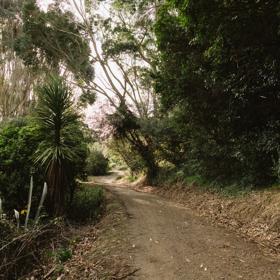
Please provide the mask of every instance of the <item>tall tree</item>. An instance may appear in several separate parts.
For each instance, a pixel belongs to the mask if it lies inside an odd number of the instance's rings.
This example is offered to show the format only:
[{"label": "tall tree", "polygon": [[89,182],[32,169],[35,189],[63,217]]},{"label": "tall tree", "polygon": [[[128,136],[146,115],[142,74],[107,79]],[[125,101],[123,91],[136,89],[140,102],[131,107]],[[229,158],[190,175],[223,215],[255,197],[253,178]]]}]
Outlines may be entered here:
[{"label": "tall tree", "polygon": [[81,77],[85,79],[91,79],[93,74],[92,69],[89,64],[89,59],[90,49],[87,43],[81,35],[82,30],[78,23],[76,22],[72,13],[65,11],[56,3],[50,6],[47,12],[41,10],[35,0],[25,0],[22,9],[23,32],[17,37],[14,48],[18,56],[23,59],[26,65],[30,66],[37,70],[40,69],[47,71],[54,70],[61,73],[72,73],[74,77],[78,79]]},{"label": "tall tree", "polygon": [[[159,1],[105,1],[105,8],[109,8],[109,15],[99,13],[102,2],[96,1],[95,5],[92,5],[93,1],[66,1],[62,3],[57,2],[46,12],[41,11],[34,0],[26,0],[23,9],[23,34],[18,39],[15,46],[18,55],[25,61],[26,65],[44,67],[45,69],[54,68],[58,70],[66,69],[74,74],[75,82],[87,93],[95,93],[103,95],[117,112],[117,114],[124,113],[124,107],[128,110],[119,120],[123,120],[125,116],[132,115],[137,123],[137,141],[127,137],[130,133],[122,134],[141,156],[147,164],[148,174],[156,174],[157,164],[150,135],[150,131],[146,131],[147,124],[156,117],[157,101],[153,85],[153,77],[156,71],[156,49],[155,40],[152,30],[152,22],[154,21]],[[91,75],[92,71],[92,65],[98,74],[95,78]],[[71,5],[65,8],[60,5],[67,3]],[[120,122],[111,123],[115,125],[120,124]],[[69,7],[72,12],[66,12]],[[87,47],[91,45],[91,50]],[[143,146],[140,150],[139,145]]]},{"label": "tall tree", "polygon": [[175,110],[181,110],[181,117],[179,121],[186,124],[186,132],[189,136],[185,143],[191,160],[195,163],[196,171],[212,179],[236,179],[240,178],[248,183],[254,183],[261,184],[275,179],[275,175],[272,171],[275,162],[279,161],[278,149],[279,107],[280,100],[279,89],[279,38],[279,1],[273,1],[178,1],[169,1],[160,9],[156,31],[158,43],[161,53],[161,61],[160,70],[157,80],[157,89],[161,94],[161,101],[164,109]]},{"label": "tall tree", "polygon": [[54,216],[58,216],[64,214],[66,203],[67,190],[75,185],[75,179],[81,170],[81,166],[77,169],[77,165],[81,164],[85,161],[86,155],[86,149],[85,142],[79,121],[79,115],[75,110],[71,92],[60,77],[52,76],[48,82],[38,89],[38,102],[36,109],[35,120],[44,139],[39,146],[36,155],[35,163],[40,164],[45,170],[48,187],[48,196],[47,205],[49,213]]},{"label": "tall tree", "polygon": [[[105,2],[105,6],[101,4],[100,10],[108,9],[108,14],[99,13],[97,8],[93,9],[91,7],[92,1],[85,1],[84,5],[80,5],[78,1],[73,0],[72,2],[76,9],[76,12],[82,20],[81,21],[92,47],[91,59],[94,61],[98,74],[95,79],[89,82],[85,82],[85,86],[104,96],[115,110],[115,114],[109,118],[111,125],[115,126],[115,131],[123,131],[124,127],[128,129],[127,133],[117,133],[119,137],[123,137],[134,149],[142,158],[146,165],[148,182],[157,172],[157,164],[150,135],[144,128],[149,127],[145,124],[155,118],[157,101],[153,86],[153,78],[156,68],[155,58],[156,56],[156,49],[155,40],[152,30],[152,23],[155,17],[158,1],[109,1]],[[127,118],[134,122],[133,135],[136,137],[131,137],[130,127],[126,127]],[[115,116],[118,121],[114,121]]]},{"label": "tall tree", "polygon": [[19,19],[21,6],[22,5],[21,1],[1,1],[0,6],[0,11],[1,15],[0,22],[0,37],[1,35],[0,49],[0,119],[5,119],[26,114],[30,106],[32,98],[32,90],[33,84],[36,79],[36,75],[29,68],[25,66],[22,60],[15,55],[13,48],[17,37],[22,32],[22,25]]}]

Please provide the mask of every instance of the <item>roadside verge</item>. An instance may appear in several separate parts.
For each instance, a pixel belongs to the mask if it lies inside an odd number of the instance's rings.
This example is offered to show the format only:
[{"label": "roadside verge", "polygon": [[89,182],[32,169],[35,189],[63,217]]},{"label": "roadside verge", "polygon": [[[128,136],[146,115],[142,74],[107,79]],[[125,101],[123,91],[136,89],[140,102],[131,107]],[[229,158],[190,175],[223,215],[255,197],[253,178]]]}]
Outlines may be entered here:
[{"label": "roadside verge", "polygon": [[[224,196],[217,193],[202,190],[194,185],[188,186],[179,186],[155,188],[151,188],[150,191],[171,200],[181,204],[191,209],[195,210],[198,215],[208,217],[211,222],[233,229],[239,233],[260,245],[265,253],[272,254],[275,256],[280,256],[280,193],[277,191],[265,191],[253,192],[244,196],[230,197]],[[139,191],[144,188],[138,188]]]}]

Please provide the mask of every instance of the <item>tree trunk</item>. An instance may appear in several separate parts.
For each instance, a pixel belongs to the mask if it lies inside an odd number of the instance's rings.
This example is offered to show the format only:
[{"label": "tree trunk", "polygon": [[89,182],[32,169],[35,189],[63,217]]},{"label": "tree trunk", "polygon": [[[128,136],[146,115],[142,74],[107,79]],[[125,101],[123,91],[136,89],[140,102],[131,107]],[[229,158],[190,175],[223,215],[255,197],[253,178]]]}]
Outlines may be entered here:
[{"label": "tree trunk", "polygon": [[53,162],[47,172],[47,174],[48,194],[47,199],[47,206],[49,214],[53,217],[57,217],[63,215],[65,211],[65,193],[67,182],[67,180],[66,175],[62,166],[62,165],[57,162]]},{"label": "tree trunk", "polygon": [[146,181],[145,183],[149,185],[155,185],[157,180],[158,172],[158,166],[155,160],[155,157],[153,153],[148,147],[144,147],[142,151],[139,151],[139,152],[145,163],[147,169],[146,176]]}]

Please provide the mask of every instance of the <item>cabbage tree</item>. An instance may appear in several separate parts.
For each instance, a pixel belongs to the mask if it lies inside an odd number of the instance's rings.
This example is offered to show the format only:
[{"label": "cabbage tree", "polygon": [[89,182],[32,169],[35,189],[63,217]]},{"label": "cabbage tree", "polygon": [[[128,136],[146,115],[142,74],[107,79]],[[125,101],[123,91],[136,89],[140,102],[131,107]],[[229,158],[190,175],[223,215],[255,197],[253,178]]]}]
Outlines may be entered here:
[{"label": "cabbage tree", "polygon": [[79,151],[76,146],[82,143],[73,142],[71,138],[75,138],[75,134],[80,132],[79,115],[75,110],[74,104],[72,98],[72,93],[60,77],[53,76],[42,86],[37,89],[38,101],[35,116],[35,120],[44,138],[36,152],[35,163],[43,167],[45,171],[46,181],[48,185],[47,208],[50,215],[55,216],[59,216],[63,214],[65,209],[66,194],[67,190],[75,181],[75,171],[73,167],[80,157]]}]

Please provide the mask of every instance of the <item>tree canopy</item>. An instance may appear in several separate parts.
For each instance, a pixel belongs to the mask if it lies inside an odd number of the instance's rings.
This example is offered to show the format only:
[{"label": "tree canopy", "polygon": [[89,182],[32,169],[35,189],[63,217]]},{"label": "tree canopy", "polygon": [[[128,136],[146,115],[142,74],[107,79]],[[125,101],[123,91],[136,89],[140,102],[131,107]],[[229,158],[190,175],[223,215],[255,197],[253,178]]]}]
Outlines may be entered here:
[{"label": "tree canopy", "polygon": [[183,112],[179,122],[185,122],[192,145],[196,143],[200,146],[200,151],[193,147],[189,147],[191,156],[193,148],[194,153],[199,153],[193,157],[211,178],[226,177],[247,177],[249,183],[262,183],[274,176],[272,171],[273,163],[278,156],[278,147],[279,113],[279,63],[279,3],[275,1],[266,2],[260,1],[253,2],[249,1],[202,1],[170,1],[161,7],[156,25],[156,31],[159,48],[161,52],[161,59],[159,75],[157,81],[157,90],[160,94],[163,108],[173,111],[176,107]]},{"label": "tree canopy", "polygon": [[[276,182],[279,178],[279,130],[280,126],[279,109],[280,101],[279,62],[279,16],[280,6],[278,1],[220,1],[208,0],[168,1],[148,0],[126,1],[122,0],[102,1],[72,1],[72,10],[63,6],[67,1],[55,1],[46,11],[42,11],[34,0],[26,0],[18,3],[22,22],[11,44],[6,44],[29,69],[39,69],[43,72],[54,71],[66,76],[85,93],[82,98],[85,103],[93,103],[96,95],[102,95],[111,106],[106,118],[112,129],[109,137],[116,141],[114,145],[120,151],[121,144],[142,159],[141,165],[148,174],[150,169],[158,170],[167,163],[189,175],[198,175],[208,180],[228,184],[235,183],[261,185]],[[6,3],[5,17],[10,18],[11,7]],[[149,172],[155,176],[157,172]]]}]

